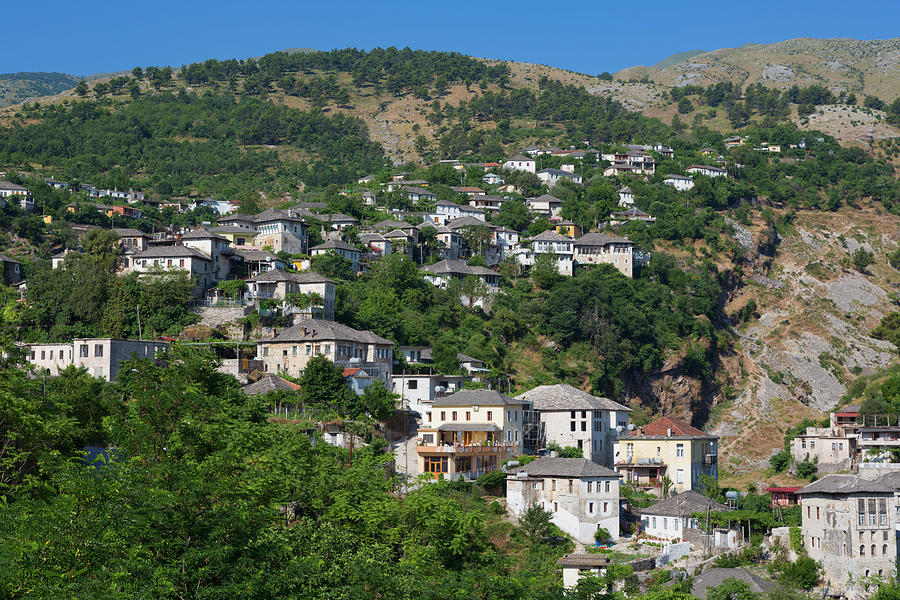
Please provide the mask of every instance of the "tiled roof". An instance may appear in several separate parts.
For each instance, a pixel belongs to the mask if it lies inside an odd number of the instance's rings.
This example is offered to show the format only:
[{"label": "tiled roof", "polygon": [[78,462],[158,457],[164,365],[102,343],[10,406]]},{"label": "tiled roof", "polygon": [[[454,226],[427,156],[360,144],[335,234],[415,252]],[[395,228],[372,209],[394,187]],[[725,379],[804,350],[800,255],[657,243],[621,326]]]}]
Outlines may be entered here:
[{"label": "tiled roof", "polygon": [[256,223],[281,220],[297,221],[299,220],[286,210],[279,210],[271,208],[256,215],[252,220]]},{"label": "tiled roof", "polygon": [[476,276],[483,275],[488,275],[499,276],[499,273],[485,267],[477,266],[471,266],[461,260],[446,260],[446,259],[430,265],[423,266],[420,270],[438,275],[443,274],[451,274],[472,275]]},{"label": "tiled roof", "polygon": [[[713,438],[715,437],[700,430],[683,421],[666,417],[662,417],[628,433],[626,437],[651,438],[664,438],[668,437],[677,438]],[[668,434],[671,429],[671,435]]]},{"label": "tiled roof", "polygon": [[198,228],[190,231],[182,235],[181,240],[216,239],[227,241],[227,239],[205,228]]},{"label": "tiled roof", "polygon": [[818,493],[829,494],[880,493],[893,493],[894,489],[885,482],[868,480],[855,475],[829,474],[797,491],[801,496]]},{"label": "tiled roof", "polygon": [[606,398],[594,396],[568,384],[541,385],[516,396],[518,400],[531,403],[534,409],[539,411],[574,410],[600,410],[631,411],[630,408]]},{"label": "tiled roof", "polygon": [[709,589],[724,584],[727,579],[734,579],[740,581],[748,585],[753,595],[764,594],[775,587],[775,583],[762,578],[744,568],[712,568],[694,578],[690,595],[701,600],[706,600]]},{"label": "tiled roof", "polygon": [[523,466],[517,468],[517,471],[526,473],[531,477],[572,477],[576,478],[591,477],[602,477],[619,478],[618,473],[590,460],[582,458],[559,458],[541,457]]},{"label": "tiled roof", "polygon": [[711,512],[728,511],[729,507],[693,490],[687,490],[660,501],[640,511],[642,514],[666,516],[687,517],[696,512],[706,512],[708,507]]},{"label": "tiled roof", "polygon": [[296,272],[273,269],[261,273],[251,278],[247,279],[248,282],[270,282],[287,281],[304,284],[325,283],[334,283],[332,280],[318,273],[310,271]]},{"label": "tiled roof", "polygon": [[381,337],[370,331],[360,331],[335,322],[315,319],[305,319],[299,323],[284,330],[273,339],[262,340],[258,343],[277,343],[297,341],[350,341],[386,345],[394,345],[391,341]]},{"label": "tiled roof", "polygon": [[547,230],[531,238],[532,241],[562,242],[572,243],[574,241],[572,239],[562,235],[553,230]]},{"label": "tiled roof", "polygon": [[600,233],[588,233],[575,240],[575,246],[605,246],[611,244],[634,244],[634,242],[622,237],[610,237]]},{"label": "tiled roof", "polygon": [[275,375],[270,374],[263,377],[257,381],[241,387],[246,395],[255,395],[264,394],[273,391],[294,391],[298,390],[300,386],[283,379]]},{"label": "tiled roof", "polygon": [[111,230],[121,237],[144,237],[149,238],[149,235],[139,230],[131,228],[114,228]]},{"label": "tiled roof", "polygon": [[239,248],[232,248],[233,252],[244,259],[244,260],[253,262],[260,261],[272,262],[276,261],[285,262],[272,252],[265,250],[259,250]]},{"label": "tiled roof", "polygon": [[518,405],[522,403],[494,390],[462,390],[442,398],[436,398],[432,404],[434,407],[443,406],[493,406]]}]

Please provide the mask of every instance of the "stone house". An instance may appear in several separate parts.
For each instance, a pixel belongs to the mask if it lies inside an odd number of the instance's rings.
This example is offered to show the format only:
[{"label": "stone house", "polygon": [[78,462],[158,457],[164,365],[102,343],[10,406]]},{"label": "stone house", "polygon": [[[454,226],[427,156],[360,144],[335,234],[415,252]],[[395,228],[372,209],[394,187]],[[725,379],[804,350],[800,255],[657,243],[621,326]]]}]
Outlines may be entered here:
[{"label": "stone house", "polygon": [[678,541],[684,539],[690,530],[698,530],[699,524],[692,515],[696,513],[717,512],[729,510],[729,507],[693,490],[687,490],[655,503],[640,511],[642,528],[646,534],[652,537],[669,541]]},{"label": "stone house", "polygon": [[507,476],[507,509],[513,516],[522,517],[531,505],[539,505],[552,514],[552,522],[580,543],[590,545],[594,543],[594,532],[600,528],[605,528],[613,539],[619,538],[619,483],[618,474],[608,468],[583,458],[550,458],[544,457],[517,468]]},{"label": "stone house", "polygon": [[116,378],[122,362],[134,358],[152,358],[169,347],[167,342],[131,340],[108,338],[77,338],[69,343],[25,344],[26,357],[31,364],[50,375],[55,376],[69,366],[82,367],[87,369],[90,375],[110,381]]}]

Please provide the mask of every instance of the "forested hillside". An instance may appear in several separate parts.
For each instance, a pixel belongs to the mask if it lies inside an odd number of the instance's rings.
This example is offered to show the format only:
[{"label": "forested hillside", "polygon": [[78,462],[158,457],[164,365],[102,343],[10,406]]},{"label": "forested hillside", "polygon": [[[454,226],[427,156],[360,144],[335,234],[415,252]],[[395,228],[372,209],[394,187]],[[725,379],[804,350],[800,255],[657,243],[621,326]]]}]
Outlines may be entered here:
[{"label": "forested hillside", "polygon": [[81,78],[61,73],[39,73],[21,72],[0,74],[0,107],[17,104],[35,98],[54,95],[74,87]]}]

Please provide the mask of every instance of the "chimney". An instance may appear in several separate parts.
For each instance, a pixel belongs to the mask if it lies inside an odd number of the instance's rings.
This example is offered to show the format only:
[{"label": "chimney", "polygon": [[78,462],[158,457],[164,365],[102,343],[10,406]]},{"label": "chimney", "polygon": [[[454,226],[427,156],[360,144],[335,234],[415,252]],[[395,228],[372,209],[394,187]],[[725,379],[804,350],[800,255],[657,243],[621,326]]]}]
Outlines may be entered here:
[{"label": "chimney", "polygon": [[671,437],[672,435],[672,430],[671,428],[667,428],[666,433],[667,437]]}]

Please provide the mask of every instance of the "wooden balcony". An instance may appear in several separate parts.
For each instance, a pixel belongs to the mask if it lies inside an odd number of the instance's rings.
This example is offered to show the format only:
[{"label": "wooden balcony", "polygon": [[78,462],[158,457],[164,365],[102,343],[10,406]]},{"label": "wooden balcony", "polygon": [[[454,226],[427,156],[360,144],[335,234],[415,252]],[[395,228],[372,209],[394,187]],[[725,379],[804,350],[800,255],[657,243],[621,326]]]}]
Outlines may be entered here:
[{"label": "wooden balcony", "polygon": [[513,444],[499,444],[483,445],[479,444],[469,445],[458,444],[456,445],[417,445],[417,452],[420,454],[439,454],[462,455],[479,455],[512,453],[517,451],[517,446]]}]

